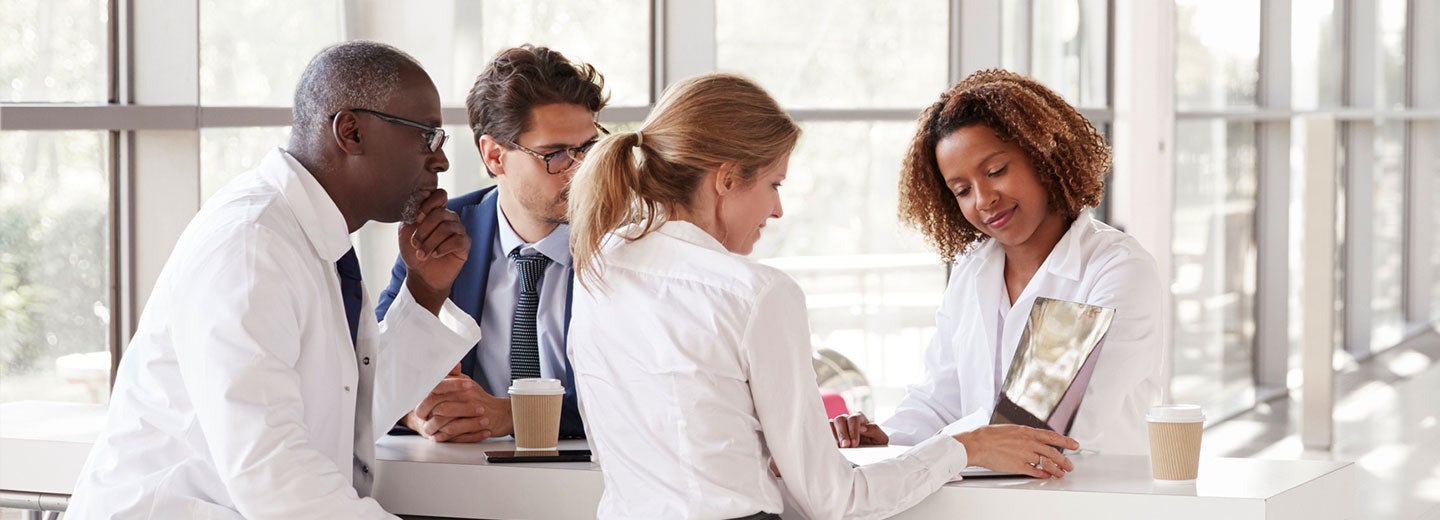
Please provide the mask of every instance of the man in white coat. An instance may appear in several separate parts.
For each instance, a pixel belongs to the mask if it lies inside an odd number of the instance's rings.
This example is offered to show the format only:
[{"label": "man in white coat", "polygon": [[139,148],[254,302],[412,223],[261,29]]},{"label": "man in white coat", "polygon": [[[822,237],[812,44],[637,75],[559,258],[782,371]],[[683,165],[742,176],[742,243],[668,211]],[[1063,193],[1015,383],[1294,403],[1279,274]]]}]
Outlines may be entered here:
[{"label": "man in white coat", "polygon": [[[438,92],[416,60],[389,45],[356,41],[324,49],[306,69],[296,90],[294,119],[289,146],[272,151],[257,169],[241,176],[209,200],[183,233],[165,266],[119,368],[106,425],[83,470],[66,518],[391,518],[369,494],[376,437],[422,399],[481,335],[473,319],[447,301],[450,285],[466,259],[471,242],[437,185],[438,173],[447,169]],[[349,235],[370,221],[402,222],[399,242],[409,275],[383,323],[377,323],[363,290]]]}]

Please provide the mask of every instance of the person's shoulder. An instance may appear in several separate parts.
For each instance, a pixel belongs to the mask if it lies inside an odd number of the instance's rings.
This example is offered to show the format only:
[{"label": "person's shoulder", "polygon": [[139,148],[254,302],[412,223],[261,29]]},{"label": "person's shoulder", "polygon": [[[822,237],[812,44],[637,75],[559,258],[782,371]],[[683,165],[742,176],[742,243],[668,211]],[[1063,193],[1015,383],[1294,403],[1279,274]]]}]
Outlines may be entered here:
[{"label": "person's shoulder", "polygon": [[781,270],[748,257],[706,247],[660,232],[652,232],[639,239],[618,245],[612,251],[611,258],[616,264],[689,283],[710,286],[744,299],[754,299],[773,287],[799,286]]},{"label": "person's shoulder", "polygon": [[263,228],[279,231],[290,229],[300,231],[299,223],[283,191],[273,184],[266,182],[253,171],[236,179],[206,201],[192,222],[192,226],[215,230],[230,229]]},{"label": "person's shoulder", "polygon": [[1082,236],[1086,237],[1086,248],[1090,253],[1090,262],[1137,262],[1154,266],[1155,262],[1153,255],[1142,246],[1139,241],[1131,235],[1097,219],[1090,219],[1090,228]]},{"label": "person's shoulder", "polygon": [[1003,252],[998,242],[991,238],[985,237],[957,256],[952,263],[951,272],[952,279],[958,275],[974,275],[993,255]]},{"label": "person's shoulder", "polygon": [[485,196],[496,190],[497,186],[491,186],[453,197],[447,203],[447,207],[453,211],[460,213],[472,207],[477,206],[482,202]]},{"label": "person's shoulder", "polygon": [[1084,267],[1084,279],[1108,280],[1125,285],[1158,286],[1161,282],[1156,259],[1134,237],[1099,220],[1092,220],[1086,236]]}]

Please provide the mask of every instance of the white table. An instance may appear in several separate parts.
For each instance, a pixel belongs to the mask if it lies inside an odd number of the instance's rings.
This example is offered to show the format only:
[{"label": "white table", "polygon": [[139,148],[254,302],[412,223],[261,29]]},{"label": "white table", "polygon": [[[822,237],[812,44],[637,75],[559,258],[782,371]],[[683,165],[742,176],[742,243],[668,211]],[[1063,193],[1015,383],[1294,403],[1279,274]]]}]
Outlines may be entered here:
[{"label": "white table", "polygon": [[[1312,520],[1352,518],[1356,510],[1354,495],[1356,472],[1352,463],[1316,461],[1279,461],[1225,458],[1203,459],[1198,481],[1179,485],[1152,480],[1147,456],[1079,455],[1072,457],[1077,469],[1063,479],[973,479],[951,483],[897,519],[963,518],[968,519],[1052,518],[1093,519],[1136,518],[1254,520],[1300,519]],[[598,465],[589,463],[521,464],[487,465],[482,454],[487,450],[509,450],[514,444],[502,440],[468,445],[436,444],[414,436],[382,438],[377,447],[376,498],[390,511],[400,514],[464,518],[580,518],[593,516],[602,488]],[[851,460],[862,463],[898,453],[895,449],[870,449],[843,450]],[[569,448],[583,447],[583,441],[567,441]]]},{"label": "white table", "polygon": [[[1255,520],[1301,519],[1316,520],[1352,518],[1356,514],[1355,489],[1356,470],[1352,463],[1215,458],[1202,460],[1199,480],[1188,484],[1166,484],[1150,479],[1147,459],[1143,456],[1075,455],[1076,471],[1061,480],[1005,479],[972,479],[950,484],[897,519],[958,518],[1133,518]],[[598,466],[592,463],[486,464],[483,451],[512,449],[513,443],[499,440],[476,444],[439,444],[413,436],[382,438],[377,447],[375,498],[396,514],[468,518],[567,519],[592,517],[603,486]],[[63,507],[105,416],[103,406],[56,403],[20,402],[0,405],[0,495],[6,507],[24,507],[21,497],[33,497],[35,509]],[[867,461],[888,455],[883,449],[845,450],[852,460]],[[583,447],[584,441],[562,441],[562,448]]]}]

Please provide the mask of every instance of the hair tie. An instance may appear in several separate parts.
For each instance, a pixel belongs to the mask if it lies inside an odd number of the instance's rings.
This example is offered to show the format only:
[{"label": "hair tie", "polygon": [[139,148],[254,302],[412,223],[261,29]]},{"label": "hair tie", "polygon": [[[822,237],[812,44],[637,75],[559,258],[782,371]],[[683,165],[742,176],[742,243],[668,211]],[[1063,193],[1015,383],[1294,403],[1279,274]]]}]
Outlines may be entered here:
[{"label": "hair tie", "polygon": [[643,144],[643,134],[637,129],[634,133],[635,137],[636,135],[636,140],[635,147],[641,147]]}]

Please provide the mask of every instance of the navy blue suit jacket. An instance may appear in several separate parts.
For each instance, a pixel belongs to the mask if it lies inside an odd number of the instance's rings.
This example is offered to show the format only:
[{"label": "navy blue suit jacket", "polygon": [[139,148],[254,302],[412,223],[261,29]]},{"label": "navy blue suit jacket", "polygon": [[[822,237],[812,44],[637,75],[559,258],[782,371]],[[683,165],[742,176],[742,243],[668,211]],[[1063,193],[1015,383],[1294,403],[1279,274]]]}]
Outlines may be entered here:
[{"label": "navy blue suit jacket", "polygon": [[[448,207],[458,215],[473,243],[467,259],[453,283],[450,300],[480,323],[484,304],[488,278],[499,220],[497,214],[498,192],[493,186],[449,200]],[[563,402],[560,429],[560,438],[584,438],[584,430],[577,403],[573,374],[566,356],[565,375],[562,382],[566,390]],[[377,318],[382,320],[408,273],[402,260],[397,258],[389,286],[382,292],[376,310]],[[477,364],[478,343],[460,361],[462,372],[477,382],[488,392],[494,395],[497,389],[490,388]],[[574,271],[569,269],[564,321],[567,342],[573,295]]]}]

